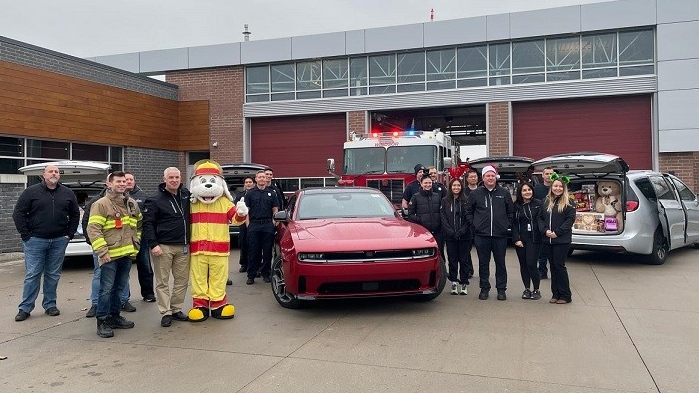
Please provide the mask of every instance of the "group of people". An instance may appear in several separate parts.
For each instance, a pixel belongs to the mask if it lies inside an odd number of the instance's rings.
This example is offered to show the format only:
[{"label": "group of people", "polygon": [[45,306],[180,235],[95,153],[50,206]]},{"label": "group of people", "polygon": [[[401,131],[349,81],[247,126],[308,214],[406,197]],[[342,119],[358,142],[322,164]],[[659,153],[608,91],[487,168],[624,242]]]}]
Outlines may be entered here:
[{"label": "group of people", "polygon": [[482,184],[478,186],[478,172],[472,169],[465,174],[465,184],[463,178],[452,178],[446,188],[436,181],[438,173],[434,167],[426,168],[418,163],[415,167],[416,180],[405,188],[402,204],[407,210],[406,219],[421,225],[433,234],[443,259],[445,247],[448,264],[448,279],[451,283],[451,294],[468,294],[469,279],[475,274],[470,252],[475,245],[478,260],[480,293],[478,299],[487,300],[491,289],[490,276],[490,265],[491,255],[495,265],[495,283],[498,300],[506,300],[507,274],[505,259],[509,235],[516,249],[524,291],[521,298],[539,300],[542,296],[540,290],[540,280],[546,277],[546,258],[551,266],[551,303],[566,304],[572,301],[569,279],[565,263],[572,238],[572,229],[576,211],[569,201],[566,177],[556,176],[550,167],[543,171],[544,182],[535,187],[530,181],[521,181],[518,185],[514,200],[508,190],[498,185],[498,171],[493,165],[486,165],[481,172]]},{"label": "group of people", "polygon": [[[121,311],[134,312],[137,308],[130,303],[129,272],[135,259],[143,301],[157,303],[163,327],[171,326],[173,320],[186,321],[190,318],[183,312],[185,296],[190,281],[190,243],[191,237],[190,192],[182,183],[180,170],[170,166],[163,172],[163,180],[154,196],[149,197],[136,185],[133,173],[118,171],[108,174],[105,189],[84,205],[83,226],[86,239],[92,246],[95,265],[91,289],[91,306],[85,316],[97,318],[97,334],[101,337],[112,337],[115,329],[134,328],[134,323],[121,316]],[[67,245],[74,235],[80,222],[80,207],[73,191],[60,183],[60,171],[56,166],[48,165],[45,169],[40,183],[29,187],[20,195],[13,213],[14,222],[23,242],[26,269],[22,298],[15,321],[23,321],[30,317],[43,282],[44,298],[42,304],[46,314],[52,316],[61,315],[57,305],[57,289]],[[285,202],[281,189],[272,183],[273,173],[271,168],[256,173],[255,180],[246,177],[243,191],[236,194],[236,202],[243,200],[249,207],[248,219],[241,227],[241,272],[248,272],[247,284],[252,284],[259,273],[265,282],[269,282],[274,232],[273,215]]]}]

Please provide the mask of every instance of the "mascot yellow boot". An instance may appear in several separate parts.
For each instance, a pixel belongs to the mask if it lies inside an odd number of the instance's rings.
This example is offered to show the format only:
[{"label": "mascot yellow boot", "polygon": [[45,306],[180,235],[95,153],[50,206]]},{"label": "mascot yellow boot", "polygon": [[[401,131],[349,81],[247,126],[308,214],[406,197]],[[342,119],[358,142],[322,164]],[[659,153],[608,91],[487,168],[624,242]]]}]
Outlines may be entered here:
[{"label": "mascot yellow boot", "polygon": [[188,314],[189,320],[196,322],[205,320],[210,316],[220,319],[230,319],[234,317],[235,307],[227,302],[226,285],[229,269],[230,240],[228,224],[239,225],[245,221],[248,209],[243,202],[233,205],[231,195],[223,177],[221,168],[215,161],[204,160],[195,164],[195,172],[190,182],[191,202],[191,239],[190,250],[191,254],[190,273],[193,307]]}]

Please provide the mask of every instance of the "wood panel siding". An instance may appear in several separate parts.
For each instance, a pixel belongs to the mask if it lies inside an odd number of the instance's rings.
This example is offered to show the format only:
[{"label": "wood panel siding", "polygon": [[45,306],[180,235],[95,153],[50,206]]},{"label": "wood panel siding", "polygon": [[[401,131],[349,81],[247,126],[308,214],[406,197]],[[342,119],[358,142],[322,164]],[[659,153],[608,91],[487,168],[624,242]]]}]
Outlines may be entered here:
[{"label": "wood panel siding", "polygon": [[[16,64],[0,61],[0,133],[20,136],[128,146],[178,151],[182,150],[182,144],[208,147],[208,102],[178,102]],[[180,128],[180,122],[186,123],[186,128]],[[181,137],[186,130],[187,137]]]}]

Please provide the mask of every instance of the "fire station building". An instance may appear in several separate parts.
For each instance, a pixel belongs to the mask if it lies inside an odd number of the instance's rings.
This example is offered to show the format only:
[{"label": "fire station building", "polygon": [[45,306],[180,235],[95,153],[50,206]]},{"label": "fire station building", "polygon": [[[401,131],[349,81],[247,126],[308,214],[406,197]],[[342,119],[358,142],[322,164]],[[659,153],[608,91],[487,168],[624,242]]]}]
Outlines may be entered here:
[{"label": "fire station building", "polygon": [[[178,165],[182,169],[207,156],[221,163],[256,162],[272,166],[287,192],[301,187],[334,184],[324,169],[327,157],[342,163],[342,146],[350,133],[385,132],[410,128],[445,132],[471,152],[480,147],[483,154],[524,156],[536,159],[553,154],[581,151],[598,151],[622,156],[633,169],[653,169],[673,172],[696,190],[699,186],[699,7],[696,0],[622,0],[582,5],[305,36],[143,52],[79,59],[0,37],[0,177],[14,176],[21,165],[60,158],[101,160],[131,171],[152,191],[165,166]],[[167,83],[154,80],[147,75],[165,75]]]}]

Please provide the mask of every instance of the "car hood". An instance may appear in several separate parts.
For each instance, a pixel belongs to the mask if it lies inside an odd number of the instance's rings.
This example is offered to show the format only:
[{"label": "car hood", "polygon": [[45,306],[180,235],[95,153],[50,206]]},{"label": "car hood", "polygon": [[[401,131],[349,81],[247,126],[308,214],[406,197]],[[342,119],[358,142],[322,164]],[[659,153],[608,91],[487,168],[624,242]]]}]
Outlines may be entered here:
[{"label": "car hood", "polygon": [[349,251],[370,249],[374,250],[389,249],[421,248],[434,247],[436,243],[431,233],[421,226],[404,220],[400,218],[348,218],[346,219],[320,219],[296,221],[290,228],[297,250],[318,250]]}]

